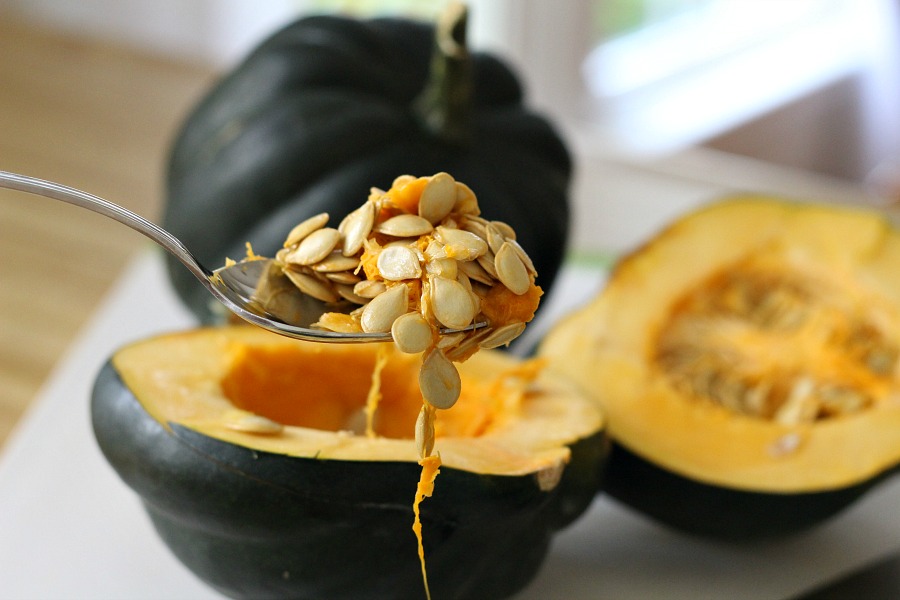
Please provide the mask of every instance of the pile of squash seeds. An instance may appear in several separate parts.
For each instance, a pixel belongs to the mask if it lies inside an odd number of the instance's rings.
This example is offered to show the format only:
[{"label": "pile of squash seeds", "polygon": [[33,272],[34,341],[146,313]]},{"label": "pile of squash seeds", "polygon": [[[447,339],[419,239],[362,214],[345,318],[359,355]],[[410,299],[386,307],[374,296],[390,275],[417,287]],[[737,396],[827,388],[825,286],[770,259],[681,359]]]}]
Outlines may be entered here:
[{"label": "pile of squash seeds", "polygon": [[[419,383],[424,402],[416,424],[416,442],[420,457],[429,457],[433,449],[435,410],[452,408],[460,394],[460,377],[454,363],[463,361],[479,349],[507,345],[524,331],[525,321],[493,323],[482,313],[482,304],[495,286],[505,286],[510,292],[534,302],[528,313],[532,317],[541,291],[534,284],[536,273],[533,263],[516,240],[516,234],[507,223],[482,219],[476,196],[469,187],[443,172],[429,177],[399,176],[387,192],[373,187],[366,202],[343,219],[337,228],[329,227],[327,212],[312,217],[293,227],[275,258],[272,277],[286,278],[298,291],[327,303],[349,302],[358,307],[350,312],[326,312],[313,327],[339,332],[391,333],[396,347],[404,353],[422,354]],[[279,297],[261,287],[257,298],[262,308]],[[267,289],[280,289],[273,281]]]}]

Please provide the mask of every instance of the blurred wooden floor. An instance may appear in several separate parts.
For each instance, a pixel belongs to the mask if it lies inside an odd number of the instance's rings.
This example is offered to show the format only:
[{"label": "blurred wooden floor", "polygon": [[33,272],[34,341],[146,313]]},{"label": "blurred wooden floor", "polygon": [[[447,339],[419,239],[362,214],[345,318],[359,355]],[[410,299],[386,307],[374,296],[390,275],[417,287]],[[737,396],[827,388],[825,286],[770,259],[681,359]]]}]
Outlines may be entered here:
[{"label": "blurred wooden floor", "polygon": [[[163,164],[168,145],[187,110],[212,81],[212,72],[199,67],[177,64],[108,45],[41,32],[4,20],[0,17],[0,169],[58,181],[112,200],[156,221],[161,213]],[[1,447],[54,365],[135,251],[148,244],[142,236],[101,216],[56,201],[0,189],[0,443]]]}]

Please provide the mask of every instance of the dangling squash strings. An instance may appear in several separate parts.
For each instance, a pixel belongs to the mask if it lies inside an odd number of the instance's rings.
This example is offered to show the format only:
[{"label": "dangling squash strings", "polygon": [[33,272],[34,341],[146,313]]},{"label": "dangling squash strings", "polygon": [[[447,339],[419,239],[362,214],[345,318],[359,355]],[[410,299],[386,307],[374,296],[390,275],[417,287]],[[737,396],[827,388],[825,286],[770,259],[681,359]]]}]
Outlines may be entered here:
[{"label": "dangling squash strings", "polygon": [[415,496],[413,507],[415,517],[412,529],[417,539],[418,553],[426,596],[426,600],[431,600],[430,590],[427,576],[420,513],[420,504],[427,497],[431,497],[434,490],[434,482],[440,471],[441,460],[439,455],[426,456],[418,462],[422,468]]},{"label": "dangling squash strings", "polygon": [[381,373],[388,360],[388,346],[385,344],[381,344],[378,349],[367,398],[365,410],[366,422],[366,436],[370,438],[376,437],[374,426],[376,412],[379,404],[382,398],[381,389]]}]

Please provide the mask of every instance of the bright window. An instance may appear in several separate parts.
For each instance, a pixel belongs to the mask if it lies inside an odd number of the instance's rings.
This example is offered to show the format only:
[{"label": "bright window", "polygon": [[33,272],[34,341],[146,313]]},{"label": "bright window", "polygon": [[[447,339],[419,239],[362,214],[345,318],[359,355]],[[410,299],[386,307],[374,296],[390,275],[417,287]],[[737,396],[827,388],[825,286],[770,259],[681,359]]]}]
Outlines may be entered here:
[{"label": "bright window", "polygon": [[840,15],[849,3],[845,0],[663,0],[601,0],[594,3],[593,36],[598,45],[589,54],[585,63],[585,74],[588,87],[599,96],[614,96],[725,59],[739,52],[748,51],[781,37],[795,34],[798,30]]},{"label": "bright window", "polygon": [[873,44],[884,30],[877,18],[880,0],[600,0],[594,2],[593,44],[581,64],[589,122],[594,124],[596,133],[618,146],[639,152],[660,153],[699,143],[849,76],[866,71],[873,59]]}]

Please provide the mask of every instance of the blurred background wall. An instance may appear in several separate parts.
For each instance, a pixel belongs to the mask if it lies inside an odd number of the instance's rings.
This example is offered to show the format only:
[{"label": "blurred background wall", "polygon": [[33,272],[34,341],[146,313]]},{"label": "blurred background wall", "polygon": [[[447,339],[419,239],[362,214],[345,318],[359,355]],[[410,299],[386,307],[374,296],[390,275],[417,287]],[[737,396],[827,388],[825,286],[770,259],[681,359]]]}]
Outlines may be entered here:
[{"label": "blurred background wall", "polygon": [[[884,165],[893,166],[900,151],[900,0],[487,0],[470,0],[472,46],[501,53],[518,67],[529,86],[533,103],[562,123],[585,156],[609,151],[653,155],[699,145],[863,182]],[[50,0],[0,0],[0,10],[44,27],[111,40],[164,56],[225,69],[265,35],[299,14],[332,10],[363,15],[397,13],[432,18],[445,3],[434,0],[155,0],[82,0],[73,3]]]}]

